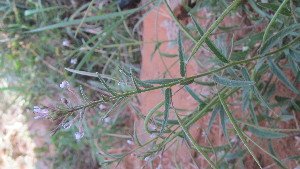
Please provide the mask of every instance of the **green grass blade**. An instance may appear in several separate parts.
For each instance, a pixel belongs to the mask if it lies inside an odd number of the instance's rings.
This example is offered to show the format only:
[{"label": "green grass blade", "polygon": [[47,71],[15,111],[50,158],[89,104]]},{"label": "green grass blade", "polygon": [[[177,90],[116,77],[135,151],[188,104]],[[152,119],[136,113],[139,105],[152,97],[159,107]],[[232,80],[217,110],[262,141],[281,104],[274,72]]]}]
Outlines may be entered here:
[{"label": "green grass blade", "polygon": [[268,63],[272,72],[273,73],[277,76],[279,80],[294,92],[294,93],[299,94],[299,92],[289,80],[287,77],[274,62],[270,59],[268,59]]},{"label": "green grass blade", "polygon": [[198,152],[203,155],[203,156],[206,160],[211,166],[213,168],[219,168],[213,163],[215,162],[211,161],[207,153],[203,150],[202,149],[197,143],[195,139],[193,137],[189,132],[187,128],[185,127],[183,122],[180,118],[177,112],[175,110],[175,113],[177,117],[179,123],[183,131],[188,138],[195,147]]},{"label": "green grass blade", "polygon": [[[229,63],[229,62],[226,58],[219,50],[213,42],[208,36],[206,40],[205,41],[205,42],[212,52],[216,55],[219,60],[225,63]],[[204,31],[203,30],[199,24],[193,16],[191,16],[192,19],[194,23],[199,34],[202,36],[204,35]]]},{"label": "green grass blade", "polygon": [[250,150],[250,146],[248,144],[243,132],[239,127],[237,124],[236,120],[235,119],[227,106],[227,105],[224,100],[218,92],[218,96],[221,103],[226,113],[232,124],[238,135],[249,152],[259,167],[262,168],[258,160],[255,156],[251,149]]},{"label": "green grass blade", "polygon": [[240,81],[228,79],[220,76],[216,74],[214,74],[214,79],[216,82],[217,83],[225,86],[234,87],[244,87],[251,86],[255,84],[255,82],[251,81]]},{"label": "green grass blade", "polygon": [[172,93],[171,88],[167,88],[165,91],[165,105],[164,116],[164,120],[162,124],[162,129],[161,127],[160,133],[163,133],[168,123],[167,122],[169,117],[169,113],[171,101]]},{"label": "green grass blade", "polygon": [[122,101],[127,97],[123,97],[119,98],[116,102],[116,103],[113,104],[113,105],[106,113],[102,118],[103,119],[109,116],[109,115]]},{"label": "green grass blade", "polygon": [[87,15],[91,9],[94,3],[94,0],[92,0],[89,5],[80,23],[76,29],[74,37],[76,38],[76,37],[81,26],[82,26],[86,19]]},{"label": "green grass blade", "polygon": [[178,45],[179,60],[180,62],[180,75],[183,77],[185,77],[186,72],[185,68],[184,53],[184,47],[183,47],[181,31],[179,29],[178,34],[178,43],[177,41]]},{"label": "green grass blade", "polygon": [[[119,12],[110,13],[101,15],[99,16],[95,16],[87,17],[85,20],[85,22],[92,22],[96,21],[109,19],[112,18],[119,17],[125,15],[132,14],[139,11],[145,7],[152,3],[152,1],[150,1],[150,2],[138,8],[127,10]],[[64,22],[65,21],[56,24],[50,25],[43,27],[31,30],[26,32],[26,33],[30,33],[42,31],[59,28],[73,25],[77,25],[81,23],[82,19],[75,19],[77,20],[73,20]]]}]

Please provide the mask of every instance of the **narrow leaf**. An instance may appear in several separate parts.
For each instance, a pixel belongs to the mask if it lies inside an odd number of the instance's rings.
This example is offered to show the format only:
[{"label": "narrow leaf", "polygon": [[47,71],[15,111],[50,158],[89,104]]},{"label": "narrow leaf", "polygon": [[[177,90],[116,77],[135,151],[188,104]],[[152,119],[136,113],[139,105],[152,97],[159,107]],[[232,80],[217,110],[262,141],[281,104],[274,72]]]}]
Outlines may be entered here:
[{"label": "narrow leaf", "polygon": [[158,84],[162,85],[167,84],[181,80],[183,78],[175,78],[173,79],[159,79],[147,80],[143,81],[144,83],[153,84]]},{"label": "narrow leaf", "polygon": [[272,72],[273,73],[277,76],[279,80],[294,92],[294,93],[299,94],[299,92],[288,79],[287,77],[274,62],[270,59],[268,59],[268,61],[270,68]]},{"label": "narrow leaf", "polygon": [[214,121],[216,116],[220,110],[221,106],[219,105],[217,105],[214,109],[211,116],[210,120],[208,124],[208,127],[206,132],[209,133],[212,125]]},{"label": "narrow leaf", "polygon": [[171,89],[172,88],[167,88],[165,91],[165,106],[164,115],[164,119],[160,133],[163,133],[165,129],[166,125],[167,127],[167,122],[168,120],[170,107],[172,94]]},{"label": "narrow leaf", "polygon": [[193,137],[189,132],[187,128],[185,127],[183,122],[180,118],[177,112],[175,110],[175,113],[177,117],[179,123],[184,133],[192,143],[195,147],[198,152],[203,155],[203,156],[211,166],[213,168],[218,168],[210,159],[206,152],[198,145],[196,141]]},{"label": "narrow leaf", "polygon": [[191,88],[189,86],[185,86],[186,91],[200,104],[207,104],[201,99],[200,98],[196,92]]},{"label": "narrow leaf", "polygon": [[[205,42],[212,52],[216,55],[219,60],[225,63],[229,63],[229,62],[226,58],[219,50],[210,38],[207,38],[205,41]],[[197,29],[198,33],[202,36],[204,35],[204,31],[203,30],[199,24],[193,16],[191,16],[192,19]]]},{"label": "narrow leaf", "polygon": [[249,110],[253,119],[253,121],[254,121],[256,125],[258,125],[258,121],[253,107],[252,103],[249,103]]},{"label": "narrow leaf", "polygon": [[112,104],[114,105],[106,112],[106,114],[101,118],[104,119],[109,116],[109,115],[122,101],[127,97],[123,97],[119,98],[116,102],[116,103]]},{"label": "narrow leaf", "polygon": [[130,74],[131,80],[132,80],[137,91],[140,92],[141,90],[138,86],[138,85],[133,75],[132,69],[130,69]]},{"label": "narrow leaf", "polygon": [[[267,8],[273,11],[277,11],[279,7],[279,5],[271,3],[260,3],[259,1],[258,5],[262,7]],[[291,12],[286,8],[282,8],[280,12],[282,14],[287,16],[291,16]]]},{"label": "narrow leaf", "polygon": [[[73,73],[85,76],[94,77],[98,77],[96,73],[94,73],[83,71],[73,69],[67,68],[64,69],[66,70]],[[120,81],[116,79],[111,76],[103,74],[100,74],[102,78],[104,78],[112,80],[119,82]]]},{"label": "narrow leaf", "polygon": [[[251,85],[251,90],[252,88],[253,93],[261,103],[262,105],[270,109],[271,110],[272,110],[269,106],[267,102],[265,100],[260,93],[258,89],[254,84],[252,87]],[[242,75],[245,80],[248,81],[250,80],[250,76],[247,70],[248,69],[242,68]]]},{"label": "narrow leaf", "polygon": [[259,52],[264,56],[267,52],[268,53],[271,48],[273,47],[279,42],[287,35],[291,33],[296,29],[299,29],[300,28],[300,24],[294,24],[292,25],[287,27],[281,30],[276,34],[267,39],[260,49],[259,48]]},{"label": "narrow leaf", "polygon": [[184,54],[184,48],[182,43],[181,32],[179,29],[178,34],[178,51],[179,55],[180,67],[180,75],[183,77],[185,77],[186,70],[185,69]]},{"label": "narrow leaf", "polygon": [[269,130],[262,129],[260,128],[248,127],[250,132],[259,137],[264,138],[273,139],[286,137],[289,135],[281,133]]},{"label": "narrow leaf", "polygon": [[226,127],[226,119],[224,109],[222,106],[219,112],[220,112],[220,117],[222,129],[224,135],[226,139],[230,146],[231,146],[231,145],[228,135]]},{"label": "narrow leaf", "polygon": [[[268,139],[268,147],[270,151],[270,152],[273,156],[277,157],[276,153],[273,147],[272,143],[270,139]],[[287,169],[286,165],[285,167],[283,163],[282,165],[282,162],[277,160],[273,158],[273,159],[281,168],[286,169]]]},{"label": "narrow leaf", "polygon": [[225,86],[234,87],[244,87],[251,86],[255,84],[255,82],[251,81],[240,81],[228,79],[220,76],[216,74],[214,74],[214,79],[216,82],[217,83]]},{"label": "narrow leaf", "polygon": [[96,72],[97,76],[98,77],[100,81],[104,86],[113,96],[117,96],[117,93],[116,93],[109,87],[101,76],[98,72]]},{"label": "narrow leaf", "polygon": [[255,156],[251,149],[250,148],[246,139],[243,132],[237,124],[236,120],[235,119],[227,106],[227,105],[224,100],[218,92],[218,96],[221,103],[226,113],[232,124],[238,135],[253,158],[260,168],[262,168],[258,160]]}]

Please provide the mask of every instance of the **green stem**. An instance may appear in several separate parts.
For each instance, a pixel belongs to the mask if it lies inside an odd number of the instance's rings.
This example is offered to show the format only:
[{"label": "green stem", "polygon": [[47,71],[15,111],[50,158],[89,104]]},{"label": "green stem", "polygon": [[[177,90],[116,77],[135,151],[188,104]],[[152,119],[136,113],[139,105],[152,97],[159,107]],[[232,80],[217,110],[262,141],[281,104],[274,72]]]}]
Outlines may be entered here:
[{"label": "green stem", "polygon": [[263,44],[265,43],[267,36],[269,33],[271,27],[277,18],[279,16],[280,12],[283,8],[288,2],[290,0],[284,0],[277,10],[274,16],[271,20],[267,27],[263,36],[262,43]]},{"label": "green stem", "polygon": [[110,101],[115,100],[122,97],[126,97],[144,92],[150,91],[163,88],[170,87],[180,84],[184,84],[184,83],[195,79],[198,78],[212,74],[233,66],[240,64],[248,63],[249,62],[262,58],[261,56],[257,56],[252,58],[240,61],[232,62],[229,64],[220,68],[210,71],[200,74],[193,76],[180,79],[177,81],[170,83],[162,85],[149,88],[140,90],[141,91],[134,91],[126,93],[116,95],[108,98],[104,100],[103,99],[101,100],[93,101],[87,104],[75,107],[72,109],[67,112],[76,111],[84,108],[91,107],[96,106],[96,105]]},{"label": "green stem", "polygon": [[203,43],[206,39],[212,32],[212,31],[216,29],[220,22],[225,18],[227,14],[237,6],[238,6],[238,4],[242,1],[240,0],[235,0],[221,15],[207,31],[201,38],[197,43],[192,51],[192,52],[189,58],[188,57],[188,61],[193,57]]}]

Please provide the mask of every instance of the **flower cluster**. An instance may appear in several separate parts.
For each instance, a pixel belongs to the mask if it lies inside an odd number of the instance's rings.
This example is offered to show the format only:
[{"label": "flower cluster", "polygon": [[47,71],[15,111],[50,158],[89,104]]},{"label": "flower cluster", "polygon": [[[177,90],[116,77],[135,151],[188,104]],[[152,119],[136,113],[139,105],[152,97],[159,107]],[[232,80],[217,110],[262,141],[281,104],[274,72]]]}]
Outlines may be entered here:
[{"label": "flower cluster", "polygon": [[49,109],[45,108],[41,108],[38,106],[34,106],[34,108],[33,112],[38,115],[34,117],[34,119],[38,119],[48,117],[49,115]]}]

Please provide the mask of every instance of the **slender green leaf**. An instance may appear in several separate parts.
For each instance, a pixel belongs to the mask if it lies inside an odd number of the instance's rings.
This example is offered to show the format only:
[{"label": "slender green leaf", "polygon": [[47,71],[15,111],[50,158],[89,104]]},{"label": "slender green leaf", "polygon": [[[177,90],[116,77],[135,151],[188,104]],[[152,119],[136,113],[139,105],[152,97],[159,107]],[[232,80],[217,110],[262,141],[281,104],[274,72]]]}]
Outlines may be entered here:
[{"label": "slender green leaf", "polygon": [[289,53],[295,61],[300,62],[300,53],[299,51],[296,55],[296,52],[292,50],[289,50]]},{"label": "slender green leaf", "polygon": [[144,83],[153,84],[158,84],[162,85],[167,84],[181,80],[183,78],[175,78],[173,79],[159,79],[147,80],[143,81]]},{"label": "slender green leaf", "polygon": [[[252,88],[253,93],[261,103],[262,105],[270,109],[271,111],[271,109],[268,104],[265,100],[260,93],[258,89],[254,84],[252,87],[251,85],[251,90]],[[245,80],[248,81],[250,80],[250,76],[248,71],[246,70],[248,69],[242,68],[242,75]]]},{"label": "slender green leaf", "polygon": [[[146,4],[138,8],[127,10],[119,12],[104,14],[99,16],[95,16],[87,17],[85,20],[85,22],[92,22],[102,20],[104,20],[117,17],[123,16],[128,14],[130,15],[140,10],[149,5],[149,4],[153,2],[151,1]],[[69,21],[63,22],[61,22],[56,24],[50,25],[40,28],[34,29],[26,32],[29,33],[30,33],[42,31],[59,28],[73,25],[77,25],[81,23],[82,19],[78,19]]]},{"label": "slender green leaf", "polygon": [[[262,7],[267,8],[273,11],[277,11],[279,7],[279,5],[271,3],[260,3],[259,1],[258,5]],[[282,14],[287,16],[291,16],[291,14],[290,10],[289,10],[286,8],[282,8],[280,12]]]},{"label": "slender green leaf", "polygon": [[[272,143],[270,139],[268,139],[268,147],[270,151],[270,152],[273,156],[277,157],[276,153],[273,147]],[[288,167],[286,167],[279,161],[273,158],[273,159],[281,168],[285,169]]]},{"label": "slender green leaf", "polygon": [[272,72],[273,73],[277,76],[279,80],[294,92],[294,93],[299,94],[299,92],[288,79],[287,77],[274,62],[270,59],[268,59],[268,61],[270,68]]},{"label": "slender green leaf", "polygon": [[296,29],[298,29],[300,28],[300,24],[294,24],[292,25],[287,27],[281,30],[277,33],[266,40],[265,42],[259,50],[260,54],[264,56],[266,54],[270,51],[269,50],[282,40],[285,36],[291,33]]},{"label": "slender green leaf", "polygon": [[130,69],[130,74],[131,80],[132,80],[137,91],[140,92],[141,90],[138,86],[138,85],[133,75],[132,69]]},{"label": "slender green leaf", "polygon": [[152,115],[164,104],[165,104],[165,100],[161,101],[160,103],[150,110],[150,111],[147,115],[144,122],[144,128],[147,133],[151,134],[155,132],[156,131],[151,131],[148,127],[148,122],[149,124]]},{"label": "slender green leaf", "polygon": [[208,124],[207,131],[205,132],[209,133],[213,123],[217,115],[220,110],[221,106],[219,103],[214,109],[212,112],[212,114],[210,120]]},{"label": "slender green leaf", "polygon": [[[94,77],[98,77],[96,73],[94,73],[83,71],[73,69],[67,68],[64,69],[66,70],[73,73],[85,76]],[[102,78],[113,80],[118,82],[120,81],[116,79],[111,76],[103,74],[100,74]]]},{"label": "slender green leaf", "polygon": [[264,35],[262,40],[262,44],[265,44],[265,41],[268,35],[271,28],[275,22],[277,18],[279,15],[279,14],[284,7],[288,2],[290,0],[284,0],[279,7],[272,18],[270,22],[265,30]]},{"label": "slender green leaf", "polygon": [[165,108],[164,115],[164,119],[160,133],[163,133],[164,132],[166,125],[167,127],[167,122],[169,117],[169,113],[171,101],[172,93],[171,88],[167,88],[165,91]]},{"label": "slender green leaf", "polygon": [[183,77],[185,77],[186,72],[184,57],[184,49],[182,41],[181,32],[179,29],[178,34],[178,51],[179,55],[180,67],[180,75]]},{"label": "slender green leaf", "polygon": [[207,104],[201,99],[200,98],[196,92],[191,88],[189,86],[185,86],[186,91],[200,104]]},{"label": "slender green leaf", "polygon": [[255,84],[255,82],[251,81],[240,81],[228,79],[220,76],[216,74],[214,74],[214,79],[216,82],[217,83],[225,86],[234,87],[244,87],[251,86]]},{"label": "slender green leaf", "polygon": [[178,54],[169,54],[161,52],[157,52],[162,56],[170,58],[173,58],[178,56]]},{"label": "slender green leaf", "polygon": [[[205,41],[205,42],[212,52],[216,55],[219,60],[225,63],[229,63],[229,62],[226,58],[219,50],[210,38],[207,38]],[[203,30],[199,24],[193,16],[191,16],[192,19],[197,29],[198,33],[202,36],[204,35],[204,31]]]},{"label": "slender green leaf", "polygon": [[184,133],[192,143],[195,147],[198,152],[203,155],[203,156],[211,166],[211,167],[216,169],[217,168],[218,168],[210,159],[206,152],[198,145],[196,141],[193,137],[189,132],[187,128],[185,127],[183,122],[180,118],[177,112],[175,110],[175,113],[177,117],[179,123]]},{"label": "slender green leaf", "polygon": [[98,77],[100,81],[104,86],[113,96],[117,96],[117,93],[116,93],[109,87],[101,76],[98,72],[96,72],[97,76]]},{"label": "slender green leaf", "polygon": [[248,85],[247,87],[243,87],[242,99],[243,101],[242,113],[244,114],[244,113],[250,102],[251,90],[251,89]]},{"label": "slender green leaf", "polygon": [[134,142],[138,144],[138,146],[142,146],[142,145],[139,140],[138,138],[136,126],[136,121],[134,121],[134,127],[133,125],[134,131],[133,138],[134,136]]},{"label": "slender green leaf", "polygon": [[237,124],[237,123],[235,119],[227,106],[227,105],[224,100],[218,92],[218,96],[221,103],[224,109],[232,124],[238,135],[253,158],[260,168],[262,168],[258,160],[255,156],[251,149],[250,150],[250,146],[248,144],[243,132]]},{"label": "slender green leaf", "polygon": [[226,121],[225,112],[223,107],[222,106],[219,112],[220,112],[220,119],[223,133],[226,139],[230,146],[231,146],[231,145],[228,135],[226,127]]},{"label": "slender green leaf", "polygon": [[258,122],[257,117],[254,110],[252,103],[249,103],[249,110],[253,119],[253,121],[254,121],[257,126],[258,124]]},{"label": "slender green leaf", "polygon": [[104,119],[109,116],[109,115],[122,101],[127,97],[123,97],[119,98],[116,102],[116,103],[112,104],[114,105],[106,112],[106,114],[101,118]]},{"label": "slender green leaf", "polygon": [[273,139],[286,137],[289,135],[281,133],[269,130],[262,129],[260,128],[248,127],[250,132],[259,137],[264,138]]}]

